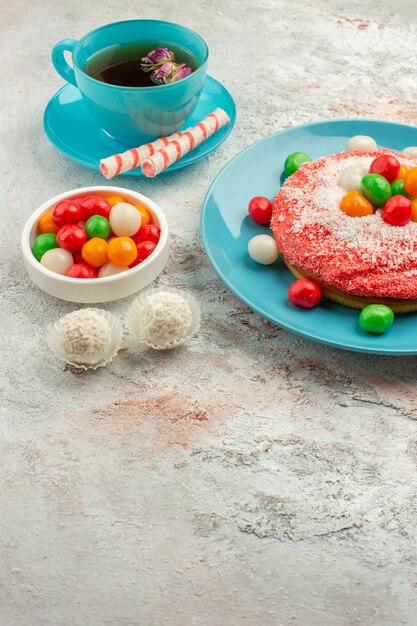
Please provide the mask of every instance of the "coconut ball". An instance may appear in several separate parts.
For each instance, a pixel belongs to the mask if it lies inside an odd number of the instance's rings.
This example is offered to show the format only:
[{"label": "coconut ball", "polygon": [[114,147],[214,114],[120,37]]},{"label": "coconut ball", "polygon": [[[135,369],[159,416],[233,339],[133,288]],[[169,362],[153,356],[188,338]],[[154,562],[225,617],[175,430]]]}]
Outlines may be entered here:
[{"label": "coconut ball", "polygon": [[147,297],[141,306],[138,312],[138,325],[141,340],[154,346],[163,347],[167,347],[171,344],[176,343],[186,338],[192,322],[192,315],[189,304],[181,295],[169,292],[162,291],[151,295]]},{"label": "coconut ball", "polygon": [[109,351],[111,343],[111,329],[109,324],[105,318],[97,312],[90,309],[84,309],[75,311],[67,315],[62,319],[61,330],[61,344],[67,359],[72,362],[78,364],[94,365],[106,357]]}]

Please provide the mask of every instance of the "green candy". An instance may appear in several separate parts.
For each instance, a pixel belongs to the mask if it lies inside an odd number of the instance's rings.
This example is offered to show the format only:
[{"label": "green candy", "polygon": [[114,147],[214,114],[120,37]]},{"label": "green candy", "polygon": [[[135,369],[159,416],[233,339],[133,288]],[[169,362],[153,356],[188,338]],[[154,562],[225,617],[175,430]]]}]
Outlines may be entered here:
[{"label": "green candy", "polygon": [[108,239],[110,232],[110,225],[109,220],[102,216],[98,215],[94,215],[88,219],[85,225],[85,230],[89,239],[96,237],[106,240]]},{"label": "green candy", "polygon": [[363,195],[374,207],[381,208],[389,200],[392,194],[391,190],[391,186],[387,179],[378,174],[367,174],[362,178],[361,185],[361,191]]},{"label": "green candy", "polygon": [[36,237],[32,250],[33,254],[38,261],[40,261],[43,255],[48,251],[54,248],[59,248],[56,237],[56,234],[52,233],[43,233]]},{"label": "green candy", "polygon": [[406,197],[410,199],[411,197],[405,190],[404,185],[404,181],[401,179],[400,179],[393,181],[391,184],[391,190],[392,196],[397,195],[401,195]]},{"label": "green candy", "polygon": [[308,162],[312,160],[308,155],[302,152],[295,152],[290,154],[285,161],[284,166],[285,175],[290,176],[294,173],[300,168],[303,163]]},{"label": "green candy", "polygon": [[379,304],[372,304],[363,308],[359,316],[359,324],[362,330],[368,333],[381,334],[385,333],[389,329],[393,322],[394,316],[392,309],[385,305]]}]

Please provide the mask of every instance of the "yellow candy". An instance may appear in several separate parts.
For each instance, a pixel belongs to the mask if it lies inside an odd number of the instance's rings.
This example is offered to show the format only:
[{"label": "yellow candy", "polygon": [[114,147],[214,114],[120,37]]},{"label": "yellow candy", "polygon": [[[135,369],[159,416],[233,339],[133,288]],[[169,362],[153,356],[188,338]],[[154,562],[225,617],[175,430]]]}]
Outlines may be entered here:
[{"label": "yellow candy", "polygon": [[413,222],[417,222],[417,198],[416,198],[412,200],[412,215],[411,219]]},{"label": "yellow candy", "polygon": [[141,226],[151,223],[151,216],[148,210],[142,206],[136,205],[136,207],[140,213],[141,215]]},{"label": "yellow candy", "polygon": [[52,219],[52,211],[47,211],[49,212],[44,213],[39,220],[38,225],[38,229],[40,233],[58,233],[58,227],[54,223]]},{"label": "yellow candy", "polygon": [[108,246],[108,257],[110,262],[114,265],[120,267],[126,267],[135,261],[137,254],[137,249],[136,245],[132,239],[128,237],[123,236],[112,239],[112,240]]},{"label": "yellow candy", "polygon": [[107,198],[107,202],[112,206],[113,206],[118,203],[125,202],[125,200],[124,198],[120,196],[115,195]]},{"label": "yellow candy", "polygon": [[103,266],[108,260],[108,242],[100,238],[94,237],[85,243],[82,248],[81,253],[83,260],[91,265],[96,268]]},{"label": "yellow candy", "polygon": [[340,207],[342,211],[351,217],[360,217],[373,214],[373,206],[363,195],[356,191],[352,191],[343,196],[340,202]]},{"label": "yellow candy", "polygon": [[397,175],[395,180],[403,180],[406,174],[409,170],[410,168],[402,164],[401,164]]},{"label": "yellow candy", "polygon": [[417,197],[417,167],[412,167],[406,174],[404,180],[404,186],[405,190],[409,195],[413,197]]}]

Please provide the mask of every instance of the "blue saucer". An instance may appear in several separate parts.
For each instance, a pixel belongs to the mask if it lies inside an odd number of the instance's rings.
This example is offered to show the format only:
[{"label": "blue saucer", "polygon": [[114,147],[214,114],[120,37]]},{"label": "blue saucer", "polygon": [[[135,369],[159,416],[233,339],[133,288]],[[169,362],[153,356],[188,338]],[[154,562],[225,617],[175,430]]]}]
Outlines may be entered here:
[{"label": "blue saucer", "polygon": [[[118,142],[105,133],[96,123],[87,109],[79,90],[70,84],[66,84],[52,98],[46,108],[44,115],[44,128],[49,140],[57,149],[71,159],[82,165],[98,171],[100,159],[124,151],[133,146],[127,146]],[[194,163],[207,155],[218,147],[229,135],[235,123],[236,111],[234,100],[226,88],[214,78],[208,75],[197,106],[182,128],[193,126],[218,107],[223,108],[229,115],[231,122],[194,150],[172,165],[165,171],[173,171]],[[143,176],[140,167],[121,175],[136,176]]]},{"label": "blue saucer", "polygon": [[248,240],[257,234],[270,232],[267,227],[258,226],[246,216],[248,203],[253,196],[260,195],[272,198],[278,191],[285,158],[294,151],[304,151],[313,159],[345,150],[348,138],[355,135],[371,135],[377,142],[378,146],[402,151],[404,147],[417,145],[417,128],[401,124],[369,120],[337,120],[304,125],[276,133],[250,146],[234,158],[221,170],[208,191],[202,210],[201,223],[203,242],[211,264],[229,289],[249,307],[264,317],[280,326],[300,335],[335,347],[364,352],[395,355],[417,355],[417,313],[396,315],[392,326],[385,335],[372,335],[364,333],[359,327],[358,320],[359,312],[324,300],[312,310],[296,308],[289,303],[287,296],[288,287],[295,279],[280,260],[271,266],[261,266],[250,259],[247,252]]}]

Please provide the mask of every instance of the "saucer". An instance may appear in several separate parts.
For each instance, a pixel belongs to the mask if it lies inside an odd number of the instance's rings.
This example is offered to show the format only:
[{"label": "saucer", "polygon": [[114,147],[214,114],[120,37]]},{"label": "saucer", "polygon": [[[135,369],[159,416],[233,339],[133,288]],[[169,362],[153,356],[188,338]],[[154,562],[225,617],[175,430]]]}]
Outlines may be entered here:
[{"label": "saucer", "polygon": [[[44,127],[47,137],[58,150],[77,163],[98,171],[100,159],[126,150],[130,147],[113,139],[98,126],[90,114],[78,88],[66,83],[52,98],[45,109],[44,118]],[[197,105],[193,112],[187,119],[182,129],[193,126],[218,107],[224,108],[230,118],[230,123],[213,135],[209,139],[169,167],[166,171],[173,171],[187,166],[198,161],[216,149],[229,135],[235,123],[236,111],[234,100],[226,88],[213,78],[208,75]],[[121,175],[143,176],[140,167]]]}]

